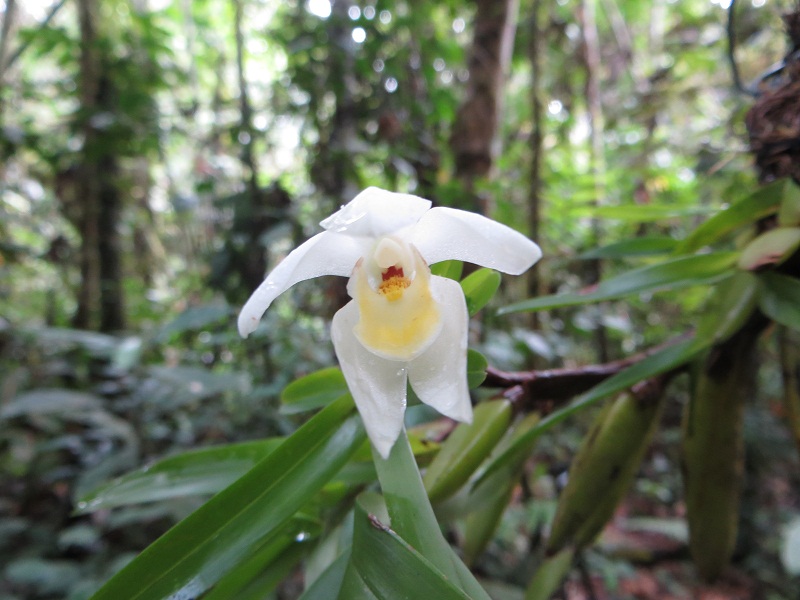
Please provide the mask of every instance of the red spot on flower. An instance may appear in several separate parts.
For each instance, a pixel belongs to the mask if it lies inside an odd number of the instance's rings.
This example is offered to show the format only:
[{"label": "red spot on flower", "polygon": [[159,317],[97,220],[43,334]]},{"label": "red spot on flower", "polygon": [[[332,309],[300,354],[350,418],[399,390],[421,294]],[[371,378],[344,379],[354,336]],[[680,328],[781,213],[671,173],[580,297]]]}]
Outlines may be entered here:
[{"label": "red spot on flower", "polygon": [[390,266],[382,273],[382,280],[387,281],[395,277],[404,278],[404,272],[402,267]]}]

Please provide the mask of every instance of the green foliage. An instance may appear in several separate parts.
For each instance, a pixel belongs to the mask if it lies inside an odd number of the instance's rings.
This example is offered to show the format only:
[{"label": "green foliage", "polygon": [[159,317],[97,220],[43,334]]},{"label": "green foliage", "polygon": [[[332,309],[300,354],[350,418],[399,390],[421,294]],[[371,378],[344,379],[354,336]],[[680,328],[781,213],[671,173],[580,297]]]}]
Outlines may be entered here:
[{"label": "green foliage", "polygon": [[[326,2],[222,3],[205,0],[160,7],[100,1],[96,34],[107,95],[98,113],[84,110],[78,3],[54,3],[52,20],[21,2],[4,51],[0,138],[3,166],[0,212],[0,501],[0,595],[11,599],[165,597],[179,592],[209,598],[297,597],[292,587],[303,574],[304,598],[369,598],[486,597],[451,546],[491,585],[511,585],[510,597],[545,597],[570,570],[572,549],[541,560],[534,544],[547,531],[557,500],[556,483],[585,430],[592,406],[719,351],[754,317],[800,331],[798,264],[799,188],[787,178],[757,187],[745,146],[744,100],[731,90],[720,4],[695,0],[654,7],[630,0],[599,4],[601,143],[593,146],[582,37],[574,3],[543,3],[535,31],[529,3],[521,3],[491,176],[466,183],[455,176],[450,142],[461,101],[473,93],[468,66],[475,8],[464,1],[335,2],[325,17]],[[274,305],[261,328],[243,342],[231,320],[264,271],[317,229],[319,219],[368,184],[421,194],[444,206],[482,208],[499,220],[538,237],[546,255],[536,274],[540,298],[525,283],[482,268],[463,279],[460,261],[434,264],[432,273],[461,282],[470,314],[493,307],[471,330],[466,374],[476,403],[474,424],[454,426],[409,401],[410,447],[389,480],[374,465],[329,345],[328,320],[346,297],[334,283],[304,284]],[[111,335],[69,329],[80,285],[81,215],[77,168],[93,155],[117,158],[116,184],[124,203],[118,224],[129,330]],[[783,444],[766,483],[753,477],[757,548],[743,539],[738,571],[766,581],[777,599],[795,591],[778,566],[776,531],[785,528],[783,563],[795,574],[794,491],[777,500],[768,490],[798,487]],[[738,64],[749,81],[780,58],[784,47],[777,8],[737,4]],[[674,401],[633,489],[641,505],[665,512],[678,504]],[[630,360],[593,387],[536,398],[535,381],[596,362],[600,356]],[[764,372],[747,410],[776,425],[777,364],[791,353],[767,335],[759,348]],[[619,567],[603,539],[582,558],[612,581],[633,571],[632,562]],[[532,378],[502,387],[496,369],[531,369]],[[543,47],[535,79],[530,72],[534,35]],[[532,169],[536,130],[542,134],[541,169]],[[669,400],[686,396],[680,380],[668,390]],[[534,196],[542,202],[537,225],[530,210]],[[424,472],[433,513],[413,463]],[[748,456],[766,454],[763,438]],[[86,147],[87,124],[99,139]]]}]

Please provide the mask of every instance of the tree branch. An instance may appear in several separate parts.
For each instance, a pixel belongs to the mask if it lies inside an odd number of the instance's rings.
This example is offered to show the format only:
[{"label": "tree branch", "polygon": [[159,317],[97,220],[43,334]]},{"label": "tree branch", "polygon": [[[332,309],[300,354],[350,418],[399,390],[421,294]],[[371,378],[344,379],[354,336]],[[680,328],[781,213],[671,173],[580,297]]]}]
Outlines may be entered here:
[{"label": "tree branch", "polygon": [[575,396],[590,389],[604,380],[637,363],[663,349],[687,338],[687,333],[668,342],[627,358],[602,364],[580,366],[581,367],[515,372],[502,371],[491,366],[487,368],[487,376],[483,386],[504,388],[500,396],[507,399],[523,411],[536,410],[550,411],[556,406],[566,403]]}]

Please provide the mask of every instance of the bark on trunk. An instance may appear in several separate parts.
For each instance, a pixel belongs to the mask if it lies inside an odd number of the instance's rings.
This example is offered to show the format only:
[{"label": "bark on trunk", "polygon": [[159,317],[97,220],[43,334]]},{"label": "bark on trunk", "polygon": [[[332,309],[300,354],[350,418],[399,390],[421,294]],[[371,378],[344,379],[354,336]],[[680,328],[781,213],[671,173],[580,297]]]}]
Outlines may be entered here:
[{"label": "bark on trunk", "polygon": [[[473,41],[468,62],[469,74],[465,100],[458,110],[449,145],[455,157],[456,177],[463,182],[468,190],[472,188],[475,179],[489,174],[496,152],[496,139],[502,102],[502,91],[513,48],[519,0],[477,0]],[[485,212],[477,202],[470,208],[479,212]]]},{"label": "bark on trunk", "polygon": [[123,329],[125,325],[122,280],[121,255],[118,227],[121,211],[121,200],[117,186],[117,160],[112,151],[113,146],[103,133],[94,126],[93,120],[96,115],[103,112],[113,113],[115,100],[112,82],[106,71],[98,45],[97,14],[98,5],[96,0],[79,0],[78,13],[81,39],[80,44],[80,97],[84,142],[77,184],[78,195],[77,225],[81,236],[80,266],[81,282],[78,294],[78,306],[72,325],[78,328],[111,331]]}]

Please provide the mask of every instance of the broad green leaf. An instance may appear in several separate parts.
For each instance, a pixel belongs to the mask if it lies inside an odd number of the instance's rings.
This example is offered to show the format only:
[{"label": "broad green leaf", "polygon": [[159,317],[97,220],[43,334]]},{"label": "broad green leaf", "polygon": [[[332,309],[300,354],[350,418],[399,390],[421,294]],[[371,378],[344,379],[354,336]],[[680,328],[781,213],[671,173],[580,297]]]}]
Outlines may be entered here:
[{"label": "broad green leaf", "polygon": [[596,259],[600,258],[613,259],[642,256],[666,254],[672,251],[676,246],[678,242],[670,237],[637,237],[608,245],[582,253],[576,258],[581,259]]},{"label": "broad green leaf", "polygon": [[197,597],[260,548],[317,492],[333,477],[365,439],[363,428],[349,396],[344,396],[318,413],[243,477],[214,497],[152,544],[93,596],[94,600],[116,600]]},{"label": "broad green leaf", "polygon": [[616,299],[633,294],[678,289],[691,286],[712,283],[729,274],[738,254],[731,252],[720,252],[675,258],[629,271],[601,282],[591,291],[584,293],[567,293],[531,299],[501,308],[498,314],[506,314],[527,311],[533,311],[566,306],[571,306]]},{"label": "broad green leaf", "polygon": [[286,386],[281,395],[282,406],[280,411],[285,414],[293,414],[313,410],[328,404],[349,391],[341,370],[337,367],[330,367],[312,373],[294,381]]},{"label": "broad green leaf", "polygon": [[479,352],[468,348],[467,355],[467,371],[468,385],[470,389],[476,388],[486,379],[486,370],[488,366],[488,360]]},{"label": "broad green leaf", "polygon": [[469,315],[473,316],[490,301],[499,287],[501,281],[501,277],[499,273],[491,269],[483,268],[474,272],[461,281],[461,285],[465,296]]},{"label": "broad green leaf", "polygon": [[744,226],[752,224],[762,218],[775,213],[778,209],[784,193],[786,182],[779,181],[760,188],[742,200],[721,211],[699,226],[676,247],[675,254],[690,254],[704,247],[718,242],[725,236]]},{"label": "broad green leaf", "polygon": [[591,207],[587,207],[578,212],[585,212],[599,218],[618,220],[630,222],[644,222],[661,221],[667,219],[707,214],[714,209],[701,206],[672,206],[656,204],[641,205],[637,204],[628,205]]},{"label": "broad green leaf", "polygon": [[79,514],[131,504],[156,501],[183,496],[215,494],[234,482],[284,442],[283,437],[233,444],[190,451],[160,460],[155,463],[122,476],[82,497],[76,506]]},{"label": "broad green leaf", "polygon": [[750,241],[742,251],[738,261],[738,267],[743,270],[754,271],[761,270],[765,268],[779,265],[793,255],[800,246],[800,227],[782,227],[767,231]]},{"label": "broad green leaf", "polygon": [[507,430],[511,419],[511,403],[506,400],[496,400],[480,403],[475,409],[472,424],[460,423],[441,446],[439,452],[427,469],[423,481],[431,502],[438,502],[455,494],[491,452]]},{"label": "broad green leaf", "polygon": [[460,280],[463,269],[463,262],[456,260],[447,260],[431,265],[431,274],[448,278],[456,281]]},{"label": "broad green leaf", "polygon": [[376,517],[369,515],[363,506],[357,501],[355,514],[353,546],[351,560],[352,566],[374,597],[383,600],[395,600],[402,598],[448,600],[469,600],[470,596],[455,586],[452,581],[414,547],[399,536],[391,529],[378,521]]},{"label": "broad green leaf", "polygon": [[763,283],[759,300],[759,306],[763,313],[773,320],[792,329],[800,331],[800,280],[792,277],[770,272],[762,274],[760,277]]},{"label": "broad green leaf", "polygon": [[538,424],[523,435],[519,436],[503,453],[491,461],[482,475],[474,485],[476,489],[487,478],[498,469],[509,463],[520,459],[523,452],[535,438],[574,414],[591,406],[611,395],[624,390],[643,380],[669,371],[687,363],[711,345],[714,339],[706,337],[688,339],[666,347],[610,377],[578,397],[565,407],[555,411],[541,420]]}]

